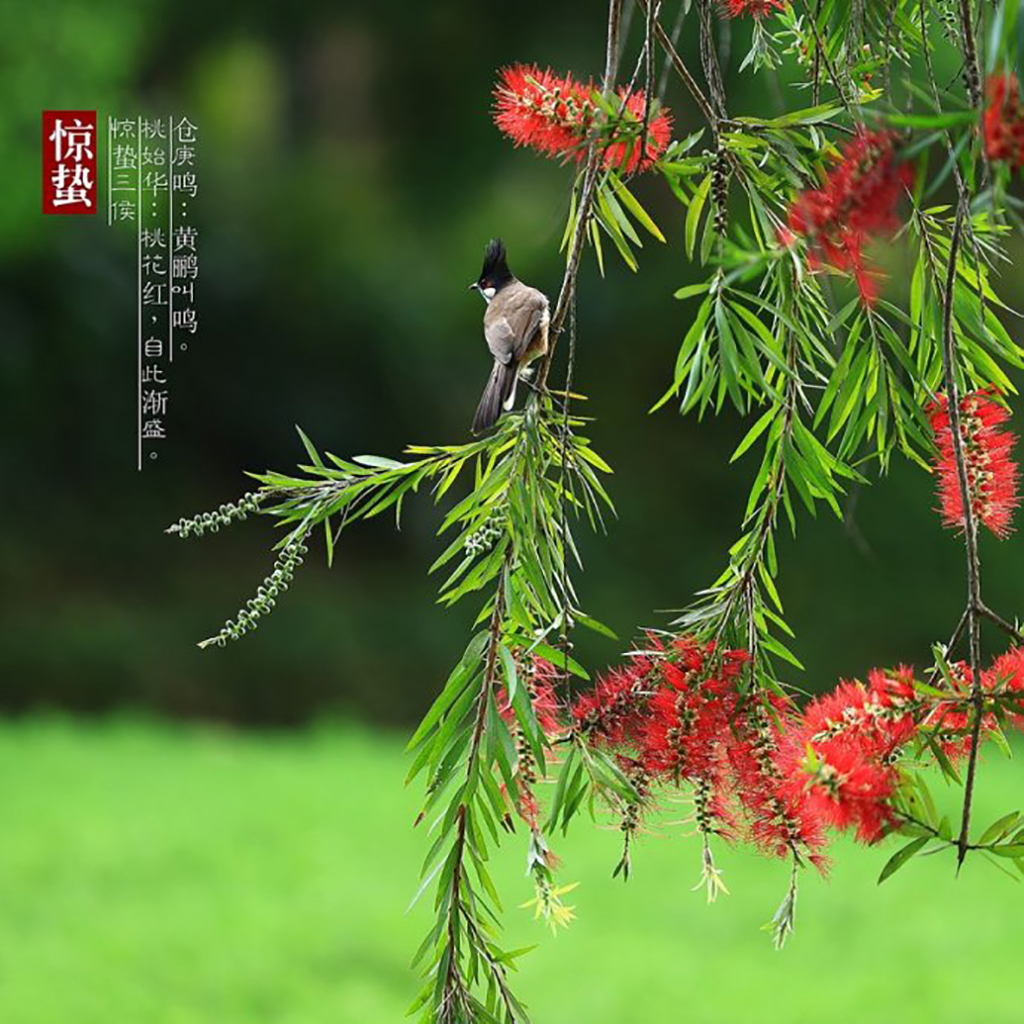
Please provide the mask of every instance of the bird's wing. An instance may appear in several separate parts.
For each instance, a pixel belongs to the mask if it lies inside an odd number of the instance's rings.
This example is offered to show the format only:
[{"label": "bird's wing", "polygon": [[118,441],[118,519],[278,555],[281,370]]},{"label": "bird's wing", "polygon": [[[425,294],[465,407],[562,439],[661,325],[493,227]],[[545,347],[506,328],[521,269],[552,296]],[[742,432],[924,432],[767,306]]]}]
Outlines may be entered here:
[{"label": "bird's wing", "polygon": [[548,313],[548,301],[545,295],[538,290],[524,285],[517,284],[518,293],[508,305],[507,317],[516,340],[515,357],[518,361],[532,344],[544,318]]},{"label": "bird's wing", "polygon": [[506,316],[485,317],[484,330],[488,347],[497,362],[507,365],[513,358],[517,358],[517,339],[512,326]]},{"label": "bird's wing", "polygon": [[527,311],[523,311],[522,319],[523,323],[523,330],[518,336],[518,341],[516,355],[517,359],[522,358],[523,354],[529,349],[536,335],[547,309],[546,301],[541,305],[536,305]]}]

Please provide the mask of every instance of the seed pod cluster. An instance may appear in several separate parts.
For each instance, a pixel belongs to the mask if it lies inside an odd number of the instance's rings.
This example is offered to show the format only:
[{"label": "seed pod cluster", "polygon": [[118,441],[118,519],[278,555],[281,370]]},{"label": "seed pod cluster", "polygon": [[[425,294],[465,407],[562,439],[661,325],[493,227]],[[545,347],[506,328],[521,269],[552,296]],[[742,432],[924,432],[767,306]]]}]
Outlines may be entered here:
[{"label": "seed pod cluster", "polygon": [[505,530],[506,510],[504,506],[497,506],[492,508],[481,527],[466,538],[464,545],[464,549],[467,555],[476,556],[491,550],[496,542],[500,539]]},{"label": "seed pod cluster", "polygon": [[727,228],[727,209],[729,178],[729,168],[728,161],[724,149],[718,148],[712,170],[712,193],[714,204],[714,228],[717,235],[723,236]]},{"label": "seed pod cluster", "polygon": [[222,527],[226,527],[237,521],[246,520],[248,513],[257,513],[263,496],[260,492],[251,492],[242,496],[237,502],[222,504],[216,511],[198,514],[190,518],[182,518],[165,531],[170,534],[175,534],[182,538],[202,536],[207,531],[215,533]]},{"label": "seed pod cluster", "polygon": [[282,548],[274,564],[274,568],[258,588],[255,596],[247,601],[245,607],[240,608],[234,620],[228,619],[218,634],[199,643],[200,648],[215,645],[222,647],[230,640],[237,640],[247,632],[255,629],[261,616],[268,614],[273,610],[278,596],[287,590],[296,570],[303,562],[308,550],[305,541],[308,535],[308,531],[295,538]]}]

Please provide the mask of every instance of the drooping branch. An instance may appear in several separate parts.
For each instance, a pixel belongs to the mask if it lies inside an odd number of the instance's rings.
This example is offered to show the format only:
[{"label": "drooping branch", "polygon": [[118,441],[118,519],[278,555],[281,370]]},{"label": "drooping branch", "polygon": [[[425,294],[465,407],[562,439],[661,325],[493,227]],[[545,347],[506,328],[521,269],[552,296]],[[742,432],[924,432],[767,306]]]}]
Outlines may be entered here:
[{"label": "drooping branch", "polygon": [[[542,392],[546,387],[559,337],[564,327],[575,292],[579,267],[591,221],[603,148],[596,139],[590,139],[583,173],[583,182],[562,283],[549,326],[549,345],[537,375],[537,387]],[[619,30],[622,12],[622,0],[609,0],[608,22],[605,66],[602,81],[602,91],[607,95],[613,89],[617,71]],[[644,145],[644,136],[640,136],[640,145]]]},{"label": "drooping branch", "polygon": [[825,42],[821,35],[815,15],[810,9],[806,0],[802,0],[802,6],[805,14],[811,26],[815,39],[815,62],[814,81],[817,88],[819,70],[818,59],[824,62],[830,79],[836,91],[842,105],[855,121],[860,121],[859,114],[855,111],[826,48]]},{"label": "drooping branch", "polygon": [[970,0],[959,0],[960,33],[963,45],[965,62],[964,73],[970,103],[972,107],[979,108],[981,104],[981,88],[976,39],[974,29]]},{"label": "drooping branch", "polygon": [[[669,36],[670,42],[673,48],[677,45],[689,6],[689,0],[680,0],[678,11]],[[666,60],[660,76],[657,93],[659,101],[663,100],[666,92],[671,71],[673,70],[670,62]]]},{"label": "drooping branch", "polygon": [[639,138],[641,147],[645,145],[648,133],[653,96],[655,62],[654,57],[654,27],[657,22],[661,7],[661,0],[654,6],[649,6],[646,12],[644,44],[642,54],[645,70],[644,106],[641,130]]},{"label": "drooping branch", "polygon": [[[459,960],[460,921],[472,922],[472,917],[465,910],[462,892],[468,821],[480,766],[479,758],[485,727],[489,698],[498,685],[498,655],[505,615],[504,600],[506,581],[513,549],[510,545],[506,552],[495,593],[480,688],[477,695],[474,721],[465,773],[464,796],[458,805],[456,833],[452,853],[453,863],[447,926],[448,956],[443,990],[438,1012],[439,1024],[460,1022],[465,1011],[465,992]],[[505,967],[488,957],[488,969],[511,1019],[516,1020],[515,1003],[505,984]],[[481,943],[477,951],[486,955],[486,943]]]},{"label": "drooping branch", "polygon": [[[713,10],[711,0],[699,0],[698,5],[700,24],[700,51],[705,80],[709,91],[711,104],[716,114],[715,134],[717,135],[717,121],[726,116],[726,107],[725,86],[722,76],[712,28],[713,20]],[[715,140],[717,146],[717,136]]]},{"label": "drooping branch", "polygon": [[957,362],[953,314],[958,259],[965,218],[969,215],[962,199],[958,205],[951,239],[943,301],[942,359],[952,445],[963,507],[968,596],[966,609],[969,661],[972,679],[971,695],[974,712],[958,848],[958,865],[962,863],[968,851],[970,823],[981,728],[984,715],[984,702],[981,677],[979,613],[982,606],[980,586],[980,565],[977,540],[977,524],[964,449],[959,392],[956,376]]},{"label": "drooping branch", "polygon": [[[717,121],[716,115],[709,101],[679,55],[673,42],[660,23],[656,21],[654,27],[654,31],[672,66],[690,93],[708,124],[714,126]],[[644,10],[648,10],[650,0],[638,0]]]}]

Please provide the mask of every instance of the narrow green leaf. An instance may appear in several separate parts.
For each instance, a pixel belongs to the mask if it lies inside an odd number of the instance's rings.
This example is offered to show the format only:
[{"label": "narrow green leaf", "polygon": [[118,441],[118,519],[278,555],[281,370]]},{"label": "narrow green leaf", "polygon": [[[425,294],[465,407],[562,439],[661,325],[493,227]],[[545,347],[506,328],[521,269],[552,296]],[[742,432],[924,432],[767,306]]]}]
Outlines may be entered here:
[{"label": "narrow green leaf", "polygon": [[777,406],[772,406],[757,420],[737,447],[730,459],[730,463],[738,460],[751,446],[769,425],[779,410]]},{"label": "narrow green leaf", "polygon": [[994,822],[985,830],[978,841],[979,845],[987,845],[1000,839],[1014,827],[1020,817],[1020,811],[1014,811],[1005,815]]},{"label": "narrow green leaf", "polygon": [[710,190],[712,179],[712,174],[708,173],[698,188],[691,201],[687,214],[685,226],[685,245],[688,258],[693,258],[699,221]]},{"label": "narrow green leaf", "polygon": [[883,868],[878,879],[879,886],[902,867],[930,841],[931,836],[922,836],[913,840],[902,847],[890,858]]},{"label": "narrow green leaf", "polygon": [[314,465],[320,468],[325,468],[318,453],[310,440],[300,427],[296,424],[295,426],[302,442]]}]

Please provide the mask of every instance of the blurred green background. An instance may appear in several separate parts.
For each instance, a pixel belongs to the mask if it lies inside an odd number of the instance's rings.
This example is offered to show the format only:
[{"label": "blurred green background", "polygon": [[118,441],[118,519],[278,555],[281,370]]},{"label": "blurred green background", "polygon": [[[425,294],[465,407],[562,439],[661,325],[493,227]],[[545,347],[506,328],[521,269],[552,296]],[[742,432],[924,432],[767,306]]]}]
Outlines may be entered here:
[{"label": "blurred green background", "polygon": [[[3,831],[0,854],[0,1020],[28,1024],[211,1024],[398,1024],[418,988],[408,962],[431,923],[429,898],[406,914],[427,837],[410,829],[419,794],[403,788],[402,742],[388,731],[327,726],[268,737],[197,726],[142,726],[115,720],[92,726],[37,719],[19,726],[0,725]],[[522,831],[509,839],[488,868],[504,898],[509,948],[540,945],[521,961],[518,989],[539,1024],[849,1024],[852,1020],[909,1024],[1018,1024],[1021,1018],[1020,889],[983,860],[971,858],[955,883],[950,854],[916,860],[878,888],[878,872],[891,851],[837,844],[830,879],[804,873],[796,933],[780,953],[761,929],[785,894],[788,866],[724,847],[715,854],[731,894],[710,906],[692,888],[699,878],[700,843],[677,823],[686,811],[674,804],[634,851],[634,873],[627,885],[610,876],[620,852],[620,836],[612,820],[595,829],[584,820],[553,848],[563,857],[562,880],[580,882],[569,898],[579,917],[555,939],[519,905],[532,897]],[[976,813],[986,824],[1020,799],[1020,765],[992,753],[982,768]],[[936,797],[952,811],[957,794],[938,785]]]},{"label": "blurred green background", "polygon": [[[463,441],[490,363],[479,330],[483,305],[467,291],[490,235],[504,236],[517,274],[554,295],[571,173],[508,144],[489,121],[490,93],[498,67],[522,59],[589,76],[601,71],[603,5],[419,3],[198,3],[190,0],[41,1],[0,6],[0,155],[4,186],[0,214],[0,478],[2,482],[0,708],[16,718],[0,732],[5,800],[0,802],[0,1019],[18,1022],[395,1020],[413,984],[404,967],[423,920],[403,919],[423,841],[407,829],[415,794],[402,795],[399,734],[425,707],[462,648],[476,608],[438,609],[426,568],[437,555],[439,512],[424,499],[407,504],[401,532],[382,519],[346,533],[329,572],[317,545],[288,595],[255,634],[220,651],[195,649],[251,594],[270,565],[271,529],[258,519],[189,543],[163,535],[167,524],[240,495],[246,469],[287,469],[304,458],[293,424],[334,453],[398,455],[404,444]],[[550,1001],[545,1020],[675,1020],[696,990],[705,1002],[688,1020],[747,1020],[738,1007],[795,999],[786,1020],[822,1020],[821,1005],[868,1010],[896,999],[903,1020],[1008,1020],[994,1002],[984,1018],[953,1011],[1000,981],[1004,964],[987,945],[961,986],[943,965],[959,958],[967,930],[995,943],[1008,917],[988,879],[955,887],[925,870],[875,897],[878,853],[863,854],[807,913],[803,951],[783,962],[756,930],[782,894],[779,870],[740,867],[755,892],[707,915],[690,887],[695,853],[658,843],[644,894],[610,895],[613,836],[578,840],[595,901],[579,928],[531,959],[528,972]],[[647,409],[666,387],[691,307],[671,295],[695,276],[681,249],[682,211],[653,176],[636,187],[670,241],[645,246],[637,276],[610,257],[604,282],[588,259],[581,278],[576,386],[589,396],[595,446],[617,469],[610,486],[620,512],[605,538],[583,535],[582,599],[624,642],[580,636],[577,652],[594,669],[614,660],[639,625],[658,625],[719,573],[737,531],[756,457],[727,465],[745,426],[730,413],[701,422]],[[200,334],[173,369],[168,439],[157,462],[135,472],[134,240],[99,218],[45,218],[39,214],[39,112],[44,108],[92,108],[119,115],[183,113],[199,126]],[[782,542],[780,585],[806,670],[791,681],[813,691],[879,664],[925,661],[930,643],[949,634],[963,601],[961,545],[939,525],[929,475],[896,460],[891,476],[853,497],[848,522],[803,520],[797,542]],[[982,539],[987,601],[1011,616],[1021,606],[1022,541]],[[247,738],[192,728],[116,724],[124,714],[279,728],[343,716],[376,726]],[[735,38],[727,77],[732,110],[771,112],[771,93],[735,69],[747,43]],[[673,85],[668,94],[679,136],[700,127],[699,115]],[[899,245],[881,253],[896,298],[910,276]],[[877,978],[881,961],[905,968],[904,982]],[[1003,295],[1021,306],[1020,275],[1008,274]],[[832,984],[804,993],[796,982],[810,972]],[[730,963],[747,964],[744,985],[723,981]],[[37,715],[56,709],[79,716],[57,725]],[[112,714],[115,723],[86,725],[80,716]],[[685,31],[680,47],[694,61],[697,41]]]}]

